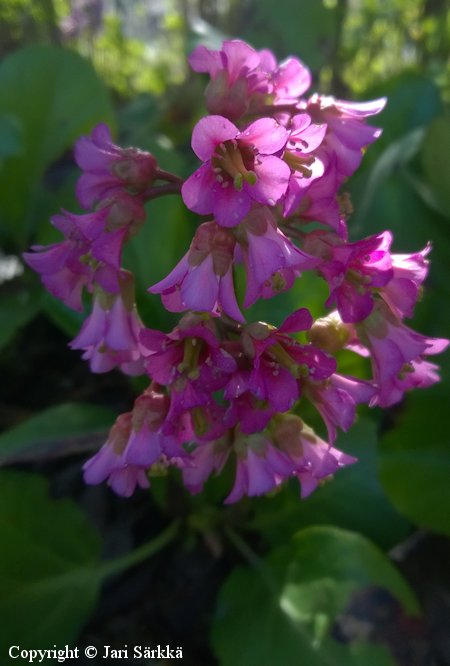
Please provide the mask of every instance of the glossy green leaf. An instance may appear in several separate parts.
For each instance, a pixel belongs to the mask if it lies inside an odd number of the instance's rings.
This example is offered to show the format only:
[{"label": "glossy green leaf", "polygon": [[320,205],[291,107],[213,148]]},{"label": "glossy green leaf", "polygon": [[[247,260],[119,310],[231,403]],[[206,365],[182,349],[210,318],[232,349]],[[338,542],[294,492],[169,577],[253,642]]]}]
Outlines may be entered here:
[{"label": "glossy green leaf", "polygon": [[411,71],[405,72],[386,81],[366,93],[366,98],[387,97],[387,103],[383,112],[374,118],[370,124],[383,128],[383,133],[374,145],[369,148],[368,156],[377,154],[391,144],[415,129],[426,126],[437,116],[442,112],[442,103],[439,90],[435,83],[423,74]]},{"label": "glossy green leaf", "polygon": [[246,666],[252,663],[267,666],[278,663],[288,666],[304,663],[310,666],[340,666],[344,663],[353,666],[365,664],[393,664],[386,650],[378,648],[381,659],[376,661],[371,646],[340,646],[330,637],[330,629],[337,615],[345,609],[352,593],[359,588],[371,585],[383,587],[399,599],[409,614],[418,614],[417,602],[407,584],[382,552],[367,540],[359,535],[332,527],[311,527],[298,532],[290,544],[274,552],[255,570],[237,569],[231,574],[220,593],[213,631],[213,644],[222,666]]},{"label": "glossy green leaf", "polygon": [[290,0],[279,0],[275,2],[268,0],[258,0],[248,15],[244,32],[242,36],[257,48],[267,48],[268,43],[272,45],[273,50],[281,57],[292,55],[299,57],[315,71],[330,60],[334,45],[337,26],[337,13],[335,8],[327,8],[321,1],[298,0],[294,3]]},{"label": "glossy green leaf", "polygon": [[34,416],[20,424],[6,431],[0,435],[0,465],[18,461],[39,459],[64,455],[88,448],[92,448],[92,444],[100,444],[105,437],[115,418],[114,414],[111,410],[98,406],[80,403],[66,403],[48,409]]},{"label": "glossy green leaf", "polygon": [[319,488],[307,499],[301,501],[298,483],[294,482],[280,491],[275,497],[261,498],[255,501],[255,513],[250,526],[257,529],[274,545],[285,542],[301,527],[317,524],[333,524],[339,527],[357,531],[384,547],[391,547],[409,534],[410,524],[392,507],[378,480],[376,446],[376,425],[368,420],[360,419],[348,433],[339,435],[336,445],[357,458],[357,463],[337,472],[335,477]]},{"label": "glossy green leaf", "polygon": [[113,113],[108,93],[104,85],[97,76],[92,66],[75,52],[48,46],[32,46],[17,51],[5,58],[0,65],[0,116],[6,115],[21,126],[24,151],[6,158],[0,168],[0,211],[3,235],[15,239],[17,244],[23,249],[34,227],[40,220],[36,204],[42,185],[42,178],[48,166],[68,149],[79,135],[89,131],[97,122],[104,121],[113,124]]},{"label": "glossy green leaf", "polygon": [[423,165],[426,177],[433,192],[444,213],[450,218],[450,171],[449,167],[450,143],[450,120],[448,116],[443,116],[434,120],[427,130],[423,143],[422,156]]},{"label": "glossy green leaf", "polygon": [[[42,478],[28,474],[2,471],[0,475],[0,539],[2,546],[0,550],[0,651],[2,663],[7,663],[7,650],[10,645],[19,645],[23,648],[40,648],[51,647],[55,643],[62,645],[73,641],[94,607],[98,596],[100,577],[94,572],[99,556],[99,539],[76,506],[69,500],[51,500],[48,495],[47,484]],[[19,660],[14,663],[26,663]]]},{"label": "glossy green leaf", "polygon": [[379,460],[381,481],[390,499],[396,508],[419,525],[444,534],[450,534],[450,494],[448,488],[448,482],[450,475],[450,453],[448,433],[445,423],[445,415],[448,408],[448,396],[444,386],[438,386],[423,392],[409,395],[404,409],[398,417],[398,422],[381,440]]},{"label": "glossy green leaf", "polygon": [[0,290],[0,349],[10,341],[16,333],[19,328],[27,324],[36,314],[40,308],[44,296],[40,290],[37,294],[36,289],[32,290],[24,286],[15,286],[4,285]]},{"label": "glossy green leaf", "polygon": [[11,156],[20,154],[24,149],[22,127],[20,121],[14,116],[3,114],[0,117],[0,166],[3,160]]}]

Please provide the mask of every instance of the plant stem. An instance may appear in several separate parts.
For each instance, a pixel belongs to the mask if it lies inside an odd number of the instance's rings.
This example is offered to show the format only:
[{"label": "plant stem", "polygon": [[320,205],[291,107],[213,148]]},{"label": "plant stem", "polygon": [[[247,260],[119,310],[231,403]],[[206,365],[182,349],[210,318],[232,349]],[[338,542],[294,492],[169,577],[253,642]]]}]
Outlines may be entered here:
[{"label": "plant stem", "polygon": [[230,526],[228,525],[224,527],[225,533],[236,548],[247,562],[255,569],[259,572],[263,580],[272,593],[276,594],[277,586],[274,578],[269,568],[261,558],[254,552],[240,535]]},{"label": "plant stem", "polygon": [[156,554],[172,541],[178,532],[180,521],[176,519],[168,528],[162,532],[155,538],[123,556],[105,562],[98,568],[98,574],[102,579],[121,572],[138,564],[144,560]]},{"label": "plant stem", "polygon": [[179,185],[181,187],[182,183],[183,185],[184,180],[175,174],[172,173],[161,169],[157,170],[156,178],[161,180],[165,180],[171,183],[175,183]]},{"label": "plant stem", "polygon": [[181,184],[173,182],[165,185],[152,187],[145,191],[144,194],[146,201],[170,194],[180,194]]}]

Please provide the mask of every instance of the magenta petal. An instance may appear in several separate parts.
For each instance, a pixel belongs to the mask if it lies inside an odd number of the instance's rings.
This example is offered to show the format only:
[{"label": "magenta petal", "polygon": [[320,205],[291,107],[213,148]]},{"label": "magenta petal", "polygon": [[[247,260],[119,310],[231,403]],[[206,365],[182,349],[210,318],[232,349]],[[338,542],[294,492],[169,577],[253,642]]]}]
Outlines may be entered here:
[{"label": "magenta petal", "polygon": [[217,73],[223,66],[223,59],[221,53],[218,51],[214,51],[202,45],[198,45],[188,58],[189,66],[196,72],[208,72],[213,79]]},{"label": "magenta petal", "polygon": [[84,349],[90,346],[95,346],[101,342],[105,335],[106,331],[107,315],[105,311],[98,303],[98,301],[94,301],[93,308],[91,315],[85,320],[79,333],[70,344],[71,349]]},{"label": "magenta petal", "polygon": [[85,483],[89,485],[95,485],[101,483],[106,480],[113,470],[118,468],[121,464],[120,456],[116,455],[110,445],[106,442],[102,447],[93,457],[86,461],[83,467],[83,475]]},{"label": "magenta petal", "polygon": [[251,206],[251,199],[245,190],[239,192],[234,187],[222,188],[218,185],[213,192],[214,199],[213,208],[213,212],[216,221],[220,226],[229,227],[233,227],[240,223],[250,210]]},{"label": "magenta petal", "polygon": [[217,115],[212,115],[201,118],[194,128],[192,136],[192,148],[197,156],[203,161],[209,160],[220,143],[236,138],[239,133],[238,128],[225,117]]},{"label": "magenta petal", "polygon": [[247,144],[253,145],[257,148],[259,153],[263,154],[270,155],[282,149],[285,145],[288,138],[288,131],[273,118],[261,118],[250,125],[242,132],[239,135],[239,140]]},{"label": "magenta petal", "polygon": [[223,311],[231,318],[241,323],[246,322],[239,308],[236,297],[233,279],[233,271],[231,265],[226,274],[221,278],[219,286],[219,302]]},{"label": "magenta petal", "polygon": [[213,271],[212,255],[210,253],[202,262],[188,273],[181,285],[181,299],[188,309],[199,311],[213,312],[216,306],[219,289],[219,278]]},{"label": "magenta petal", "polygon": [[384,108],[387,102],[386,96],[378,99],[364,102],[349,102],[341,100],[334,100],[334,106],[348,116],[352,116],[358,118],[363,118],[380,113]]},{"label": "magenta petal", "polygon": [[246,465],[244,461],[237,460],[237,465],[235,482],[232,490],[224,502],[226,504],[234,503],[240,499],[246,492],[248,484],[248,474]]},{"label": "magenta petal", "polygon": [[274,156],[260,156],[254,167],[254,170],[257,176],[257,181],[252,187],[245,183],[244,187],[249,193],[252,198],[261,203],[273,205],[285,194],[289,181],[291,173],[289,166],[282,160]]},{"label": "magenta petal", "polygon": [[129,464],[145,467],[149,467],[160,458],[162,453],[161,446],[161,435],[154,432],[150,431],[148,427],[144,424],[139,431],[132,431],[124,455],[125,460]]},{"label": "magenta petal", "polygon": [[256,496],[264,494],[273,489],[276,484],[275,474],[273,473],[264,457],[257,455],[249,448],[247,455],[248,485],[248,496]]},{"label": "magenta petal", "polygon": [[128,312],[121,298],[120,297],[115,300],[110,312],[110,319],[107,331],[105,337],[105,343],[109,349],[116,351],[130,351],[136,348],[137,342],[131,326],[131,321],[132,313]]},{"label": "magenta petal", "polygon": [[115,493],[123,497],[130,497],[134,492],[137,485],[142,488],[148,488],[150,484],[146,476],[144,471],[133,466],[128,466],[121,469],[114,470],[109,477],[108,484]]},{"label": "magenta petal", "polygon": [[213,189],[217,182],[214,174],[209,163],[204,164],[187,179],[184,183],[181,190],[183,200],[187,207],[191,210],[202,215],[212,213],[214,202],[214,194]]},{"label": "magenta petal", "polygon": [[300,482],[301,490],[301,498],[305,499],[317,488],[318,484],[318,480],[314,478],[310,472],[306,471],[304,472],[300,472],[296,474]]},{"label": "magenta petal", "polygon": [[311,74],[309,70],[301,61],[296,58],[291,57],[281,63],[276,72],[273,79],[276,94],[278,98],[296,98],[303,94],[311,86]]},{"label": "magenta petal", "polygon": [[181,312],[187,309],[182,300],[180,288],[178,286],[171,289],[169,289],[161,294],[161,300],[164,307],[170,312]]},{"label": "magenta petal", "polygon": [[288,316],[283,322],[279,328],[279,332],[288,333],[293,333],[310,329],[313,323],[312,316],[308,309],[304,308],[300,308]]},{"label": "magenta petal", "polygon": [[222,45],[222,50],[226,59],[226,68],[229,75],[230,83],[234,82],[239,75],[246,74],[250,70],[255,69],[260,64],[260,58],[258,53],[244,41],[235,39],[237,40],[225,40]]},{"label": "magenta petal", "polygon": [[169,274],[162,280],[156,283],[149,288],[148,291],[155,294],[163,292],[173,287],[182,281],[189,269],[188,253],[183,257]]}]

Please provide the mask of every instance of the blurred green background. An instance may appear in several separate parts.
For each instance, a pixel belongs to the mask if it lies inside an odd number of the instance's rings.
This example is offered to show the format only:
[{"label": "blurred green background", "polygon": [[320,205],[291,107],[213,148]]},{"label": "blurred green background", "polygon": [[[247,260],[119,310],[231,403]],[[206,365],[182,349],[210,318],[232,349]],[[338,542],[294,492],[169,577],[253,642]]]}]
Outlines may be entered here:
[{"label": "blurred green background", "polygon": [[[443,666],[450,663],[450,538],[450,443],[445,419],[449,404],[449,354],[439,359],[444,382],[386,411],[365,409],[349,434],[340,436],[336,445],[361,459],[303,502],[294,484],[275,495],[224,508],[221,504],[231,477],[213,480],[200,497],[190,498],[175,473],[152,481],[152,488],[125,501],[104,488],[85,488],[81,478],[81,462],[103,442],[116,413],[128,410],[142,384],[116,374],[93,376],[67,344],[83,320],[43,291],[36,276],[25,270],[19,255],[31,245],[58,241],[58,235],[47,220],[62,207],[79,213],[73,190],[78,174],[70,152],[75,139],[101,121],[109,123],[120,145],[135,145],[154,152],[163,167],[186,177],[197,164],[189,146],[193,124],[205,112],[201,102],[205,80],[187,69],[186,57],[199,42],[217,49],[224,38],[241,37],[257,48],[271,48],[279,59],[297,54],[312,70],[315,90],[349,100],[388,96],[388,106],[374,122],[384,130],[381,139],[368,150],[360,169],[346,186],[356,210],[348,223],[352,240],[388,228],[395,232],[395,252],[413,252],[433,241],[431,271],[412,326],[427,335],[450,335],[450,114],[450,15],[445,0],[71,0],[0,0],[0,373],[0,644],[1,664],[8,663],[9,645],[40,649],[70,645],[167,645],[183,647],[184,662],[197,666],[292,666]],[[165,276],[186,250],[197,221],[176,196],[149,203],[148,223],[127,249],[125,262],[136,273],[140,313],[148,326],[169,330],[175,320],[145,288]],[[289,292],[254,307],[253,316],[277,323],[294,307],[308,306],[316,317],[323,313],[324,290],[306,276]],[[365,373],[363,361],[343,356],[341,368],[348,372]]]}]

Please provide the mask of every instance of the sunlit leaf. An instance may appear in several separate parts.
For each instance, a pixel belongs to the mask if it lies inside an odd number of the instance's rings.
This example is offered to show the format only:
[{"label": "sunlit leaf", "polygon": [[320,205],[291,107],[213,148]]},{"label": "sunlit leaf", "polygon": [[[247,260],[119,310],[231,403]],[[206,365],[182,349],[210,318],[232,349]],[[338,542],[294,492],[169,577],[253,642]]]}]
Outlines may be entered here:
[{"label": "sunlit leaf", "polygon": [[110,410],[99,406],[80,403],[66,403],[48,409],[4,432],[0,436],[0,465],[25,460],[33,460],[59,456],[85,449],[89,446],[89,442],[99,443],[98,438],[103,439],[106,435],[114,420],[114,413]]},{"label": "sunlit leaf", "polygon": [[448,489],[448,481],[450,473],[450,453],[448,433],[445,424],[445,415],[448,408],[448,397],[444,386],[439,386],[422,393],[412,394],[408,397],[404,411],[399,415],[397,424],[381,440],[379,464],[381,481],[391,501],[398,510],[418,524],[444,534],[450,534],[450,495]]},{"label": "sunlit leaf", "polygon": [[28,474],[2,471],[0,475],[0,574],[0,652],[3,664],[7,662],[7,651],[10,645],[19,645],[23,648],[51,647],[55,642],[62,645],[73,641],[94,607],[98,597],[100,578],[94,571],[99,558],[99,539],[77,507],[69,500],[50,500],[44,479]]},{"label": "sunlit leaf", "polygon": [[0,168],[0,212],[3,235],[14,239],[22,250],[27,240],[39,218],[36,203],[42,184],[42,178],[48,166],[68,149],[79,135],[88,131],[99,121],[113,123],[113,111],[107,90],[90,64],[75,52],[48,46],[31,46],[17,51],[5,58],[0,65],[0,116],[6,115],[21,126],[23,151],[4,160]]},{"label": "sunlit leaf", "polygon": [[366,645],[363,650],[350,646],[339,645],[329,636],[334,619],[345,609],[353,591],[373,584],[384,588],[400,600],[409,614],[419,613],[417,603],[408,585],[381,551],[360,535],[330,527],[311,527],[298,532],[290,544],[273,552],[258,570],[237,569],[230,576],[223,587],[219,598],[213,631],[213,644],[222,666],[246,666],[251,663],[266,666],[278,663],[288,666],[304,663],[310,666],[340,666],[344,663],[353,666],[365,664],[394,664],[386,650]]}]

